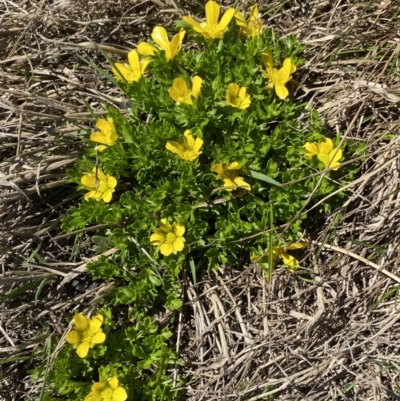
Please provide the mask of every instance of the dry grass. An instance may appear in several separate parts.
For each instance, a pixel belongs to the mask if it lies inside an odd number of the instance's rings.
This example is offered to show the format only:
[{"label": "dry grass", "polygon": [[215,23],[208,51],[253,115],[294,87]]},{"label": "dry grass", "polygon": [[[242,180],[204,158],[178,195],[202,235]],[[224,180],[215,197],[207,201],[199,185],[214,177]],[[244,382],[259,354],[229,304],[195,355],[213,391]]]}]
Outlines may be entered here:
[{"label": "dry grass", "polygon": [[[400,374],[400,316],[397,303],[399,246],[400,201],[398,191],[400,169],[398,148],[400,117],[398,106],[400,88],[399,63],[399,12],[396,0],[357,2],[349,0],[315,1],[262,1],[265,25],[273,26],[279,35],[295,34],[307,45],[305,56],[307,63],[299,72],[302,81],[296,97],[307,101],[319,111],[327,129],[343,138],[367,143],[368,154],[360,169],[359,178],[346,188],[349,198],[343,206],[326,218],[312,235],[314,240],[302,264],[312,270],[293,275],[284,270],[277,270],[269,287],[258,268],[252,265],[240,270],[224,268],[206,275],[197,286],[184,282],[188,302],[181,314],[177,347],[186,363],[187,393],[190,400],[265,400],[268,394],[280,400],[398,400]],[[59,335],[65,331],[68,313],[78,304],[89,308],[106,289],[103,285],[93,288],[84,273],[85,261],[96,254],[87,241],[92,229],[70,235],[61,233],[59,222],[67,208],[79,201],[80,195],[65,182],[65,169],[72,165],[81,148],[81,135],[94,124],[83,99],[100,115],[106,102],[122,108],[125,101],[120,92],[79,61],[77,52],[107,69],[106,61],[93,47],[92,42],[100,43],[116,57],[123,55],[157,23],[168,23],[183,10],[198,10],[203,2],[168,0],[110,2],[92,1],[3,1],[0,5],[0,113],[2,117],[0,179],[2,269],[0,279],[1,294],[11,293],[0,306],[0,400],[24,400],[37,387],[30,385],[26,371],[42,359],[45,339],[51,334]]]}]

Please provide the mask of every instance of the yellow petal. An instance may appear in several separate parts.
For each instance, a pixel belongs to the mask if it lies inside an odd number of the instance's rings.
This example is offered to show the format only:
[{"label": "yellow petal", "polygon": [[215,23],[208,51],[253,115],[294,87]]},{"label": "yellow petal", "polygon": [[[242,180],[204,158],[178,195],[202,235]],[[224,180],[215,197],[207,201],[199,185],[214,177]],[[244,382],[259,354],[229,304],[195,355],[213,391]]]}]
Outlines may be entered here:
[{"label": "yellow petal", "polygon": [[127,398],[127,393],[124,388],[120,387],[118,387],[118,388],[114,390],[112,394],[111,401],[125,401]]},{"label": "yellow petal", "polygon": [[87,318],[84,315],[80,314],[76,314],[74,317],[74,322],[76,330],[80,331],[84,331],[88,329],[89,327],[89,322]]},{"label": "yellow petal", "polygon": [[165,256],[169,256],[173,251],[173,245],[170,243],[163,243],[162,245],[161,243],[160,250],[161,254]]},{"label": "yellow petal", "polygon": [[150,241],[152,245],[158,246],[165,242],[166,238],[165,239],[165,235],[161,234],[156,232],[157,233],[153,233],[150,237]]},{"label": "yellow petal", "polygon": [[236,187],[235,183],[229,178],[223,178],[224,185],[223,185],[225,190],[230,191],[232,191],[237,188]]},{"label": "yellow petal", "polygon": [[81,336],[80,335],[77,331],[73,330],[66,335],[66,341],[70,344],[74,345],[78,344],[81,340]]},{"label": "yellow petal", "polygon": [[118,387],[119,381],[118,383],[118,378],[115,376],[112,377],[107,380],[107,382],[109,387],[113,390],[117,389]]},{"label": "yellow petal", "polygon": [[[181,48],[182,42],[185,35],[185,31],[183,30],[181,30],[178,34],[174,35],[174,36],[170,44],[170,57],[171,59],[175,57],[179,52]],[[167,59],[168,61],[168,56]]]},{"label": "yellow petal", "polygon": [[190,135],[191,134],[186,132],[188,131],[185,131],[183,139],[184,144],[184,148],[188,150],[192,150],[195,142],[195,140],[194,136]]},{"label": "yellow petal", "polygon": [[218,164],[214,164],[211,168],[211,171],[214,172],[216,172],[222,179],[223,173],[224,175],[223,168],[223,167],[221,163],[216,163]]},{"label": "yellow petal", "polygon": [[101,393],[97,391],[96,392],[92,392],[85,397],[84,400],[85,401],[103,401],[104,399]]},{"label": "yellow petal", "polygon": [[108,139],[103,133],[99,132],[92,132],[90,136],[90,140],[94,142],[101,143],[106,145],[109,143]]},{"label": "yellow petal", "polygon": [[222,17],[220,22],[218,25],[218,29],[221,31],[225,31],[226,28],[232,19],[236,12],[237,11],[233,8],[231,8],[227,10]]},{"label": "yellow petal", "polygon": [[230,83],[228,86],[226,94],[226,97],[232,99],[238,96],[240,89],[239,85],[235,83]]},{"label": "yellow petal", "polygon": [[105,342],[106,336],[104,332],[99,331],[93,336],[91,341],[92,345],[97,344],[101,344]]},{"label": "yellow petal", "polygon": [[192,18],[188,16],[184,16],[182,17],[185,22],[192,26],[193,29],[197,32],[203,34],[204,32],[204,28],[196,21]]},{"label": "yellow petal", "polygon": [[106,176],[100,167],[95,167],[97,166],[93,167],[92,172],[95,178],[96,176],[98,180],[102,181],[106,181]]},{"label": "yellow petal", "polygon": [[172,232],[172,227],[168,222],[166,219],[161,219],[159,223],[160,228],[163,232],[167,233]]},{"label": "yellow petal", "polygon": [[81,185],[87,189],[90,190],[96,190],[96,179],[94,176],[90,175],[83,175],[81,179]]},{"label": "yellow petal", "polygon": [[183,96],[184,97],[189,91],[186,82],[183,78],[179,77],[180,78],[175,78],[171,88],[167,89],[170,95],[175,102],[179,102]]},{"label": "yellow petal", "polygon": [[[335,148],[329,155],[329,159],[332,159],[333,154],[334,155],[333,160],[331,162],[329,166],[333,170],[338,170],[340,166],[339,160],[342,158],[342,150],[340,149],[336,150]],[[334,156],[335,151],[336,153]]]},{"label": "yellow petal", "polygon": [[318,155],[319,151],[318,152],[318,147],[316,143],[307,142],[304,146],[305,150],[306,150],[305,157],[309,159],[311,159],[314,155]]},{"label": "yellow petal", "polygon": [[185,227],[181,225],[175,224],[173,226],[173,230],[174,234],[178,237],[182,237],[184,235],[185,231]]},{"label": "yellow petal", "polygon": [[262,60],[267,70],[273,68],[273,60],[272,53],[271,49],[268,48],[263,51],[261,56],[262,58]]},{"label": "yellow petal", "polygon": [[89,342],[85,341],[78,345],[77,349],[76,350],[77,355],[81,358],[85,358],[87,355],[90,347]]},{"label": "yellow petal", "polygon": [[107,176],[107,184],[108,188],[113,189],[116,187],[117,183],[117,182],[116,178],[115,178],[111,176]]},{"label": "yellow petal", "polygon": [[282,260],[284,265],[291,266],[297,266],[299,265],[299,261],[297,259],[285,252],[282,252],[280,256]]},{"label": "yellow petal", "polygon": [[211,0],[207,2],[205,6],[206,20],[208,26],[216,25],[218,24],[218,20],[220,13],[220,6],[215,1]]},{"label": "yellow petal", "polygon": [[255,19],[259,18],[258,4],[257,6],[257,4],[253,4],[255,5],[251,6],[250,11],[250,17],[251,19]]},{"label": "yellow petal", "polygon": [[275,91],[278,97],[282,100],[284,100],[289,94],[288,90],[287,89],[284,84],[279,83],[275,83]]},{"label": "yellow petal", "polygon": [[97,333],[95,332],[99,331],[104,319],[102,315],[98,314],[100,315],[97,315],[91,319],[89,324],[89,328],[92,333]]},{"label": "yellow petal", "polygon": [[198,95],[199,95],[202,83],[202,78],[198,77],[200,76],[195,76],[193,79],[191,95],[197,99]]},{"label": "yellow petal", "polygon": [[113,129],[113,126],[107,120],[103,119],[99,119],[96,124],[96,127],[100,129],[101,132],[105,135],[110,135]]},{"label": "yellow petal", "polygon": [[112,199],[112,194],[114,191],[110,189],[109,189],[105,191],[102,196],[102,200],[106,203],[109,203]]},{"label": "yellow petal", "polygon": [[292,244],[291,244],[286,247],[285,249],[290,250],[301,249],[309,246],[309,243],[307,242],[297,242]]},{"label": "yellow petal", "polygon": [[183,156],[185,150],[184,149],[180,143],[173,141],[167,141],[166,148],[168,150],[176,154],[181,157]]},{"label": "yellow petal", "polygon": [[137,46],[137,50],[140,55],[147,56],[153,56],[158,51],[155,47],[150,44],[146,42],[140,42]]},{"label": "yellow petal", "polygon": [[239,91],[238,92],[238,96],[241,101],[244,101],[246,97],[246,87],[241,87]]},{"label": "yellow petal", "polygon": [[184,243],[182,239],[183,238],[177,237],[173,243],[173,247],[175,251],[179,251],[179,252],[183,250],[184,248]]},{"label": "yellow petal", "polygon": [[104,145],[98,145],[94,147],[96,148],[95,149],[99,151],[100,152],[101,152],[108,148],[108,146]]},{"label": "yellow petal", "polygon": [[236,22],[240,27],[244,28],[248,28],[248,25],[246,20],[244,16],[240,11],[236,11],[235,15],[234,13],[234,17],[236,21]]},{"label": "yellow petal", "polygon": [[233,163],[230,163],[226,166],[226,170],[230,170],[228,171],[235,170],[240,170],[241,168],[241,167],[240,163],[236,162],[231,162]]},{"label": "yellow petal", "polygon": [[160,26],[156,26],[153,30],[151,36],[155,43],[156,42],[160,47],[160,48],[166,52],[170,52],[170,42],[166,31],[164,27]]},{"label": "yellow petal", "polygon": [[330,154],[334,148],[334,146],[332,140],[329,138],[324,138],[323,140],[318,143],[318,148],[319,152],[317,153],[326,154]]},{"label": "yellow petal", "polygon": [[129,64],[132,69],[133,72],[139,72],[141,71],[138,53],[134,50],[131,50],[128,54],[128,60]]},{"label": "yellow petal", "polygon": [[97,382],[92,385],[91,389],[93,392],[98,391],[100,391],[106,388],[107,387],[107,383],[105,382]]},{"label": "yellow petal", "polygon": [[139,79],[141,75],[143,75],[148,65],[152,60],[149,58],[145,58],[147,59],[142,60],[140,64],[140,74]]},{"label": "yellow petal", "polygon": [[116,62],[115,64],[114,62],[114,68],[113,66],[112,71],[118,80],[119,79],[123,78],[127,81],[130,82],[131,80],[132,71],[127,68],[127,67],[120,63]]},{"label": "yellow petal", "polygon": [[285,84],[290,80],[290,77],[292,69],[292,65],[291,60],[290,58],[286,58],[284,61],[282,68],[279,71],[279,75],[280,83]]},{"label": "yellow petal", "polygon": [[247,190],[248,191],[252,190],[251,189],[251,187],[247,182],[246,183],[242,177],[236,177],[234,180],[234,182],[237,186]]},{"label": "yellow petal", "polygon": [[199,152],[204,142],[201,138],[196,138],[196,139],[193,146],[193,151],[197,153]]}]

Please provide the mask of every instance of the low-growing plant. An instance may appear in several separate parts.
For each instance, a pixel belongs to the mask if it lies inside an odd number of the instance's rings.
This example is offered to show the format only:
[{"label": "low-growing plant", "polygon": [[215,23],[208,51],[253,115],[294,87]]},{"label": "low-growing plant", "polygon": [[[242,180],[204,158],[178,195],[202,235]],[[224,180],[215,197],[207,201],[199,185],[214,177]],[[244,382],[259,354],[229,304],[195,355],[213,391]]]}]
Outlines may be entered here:
[{"label": "low-growing plant", "polygon": [[[173,331],[156,323],[155,316],[163,307],[173,311],[182,307],[179,276],[184,269],[190,271],[193,282],[206,269],[213,269],[223,264],[233,266],[264,258],[267,265],[280,260],[294,271],[299,262],[289,252],[307,246],[307,242],[301,240],[310,217],[305,211],[308,204],[317,202],[353,178],[355,168],[340,162],[354,152],[353,145],[324,133],[318,115],[296,99],[301,73],[303,47],[293,35],[280,39],[271,28],[263,29],[257,6],[252,6],[247,20],[244,13],[230,8],[219,21],[220,8],[211,0],[206,5],[206,22],[201,24],[188,16],[176,22],[177,32],[171,41],[165,27],[155,27],[151,36],[153,43],[142,42],[128,54],[128,64],[112,63],[111,70],[119,87],[129,101],[130,106],[127,114],[107,105],[108,118],[98,120],[85,154],[78,160],[76,169],[68,172],[70,180],[87,191],[81,204],[71,209],[63,221],[65,231],[79,230],[91,224],[106,224],[109,228],[96,232],[96,245],[101,237],[101,249],[115,247],[119,252],[89,264],[88,270],[94,278],[117,283],[105,299],[103,312],[106,340],[99,345],[102,335],[88,333],[91,340],[83,345],[78,334],[69,334],[67,340],[77,348],[78,356],[72,346],[64,347],[57,358],[51,376],[51,385],[46,399],[53,399],[52,394],[63,395],[72,400],[100,401],[149,400],[169,400],[178,395],[169,370],[178,365],[178,357],[167,345]],[[343,195],[339,192],[313,211],[313,219],[333,209]]]}]

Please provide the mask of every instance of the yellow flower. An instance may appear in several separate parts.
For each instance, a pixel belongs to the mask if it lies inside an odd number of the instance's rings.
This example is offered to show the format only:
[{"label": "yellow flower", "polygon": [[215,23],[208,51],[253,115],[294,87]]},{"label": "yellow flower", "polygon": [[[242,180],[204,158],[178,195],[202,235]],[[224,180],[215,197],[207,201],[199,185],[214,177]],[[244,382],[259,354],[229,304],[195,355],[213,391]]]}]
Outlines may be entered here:
[{"label": "yellow flower", "polygon": [[206,3],[205,7],[206,17],[206,22],[199,23],[190,17],[186,16],[182,17],[184,21],[191,25],[194,30],[199,33],[205,38],[209,40],[217,39],[222,37],[225,32],[228,25],[232,19],[236,11],[234,8],[230,8],[226,11],[222,17],[220,22],[218,24],[218,20],[220,13],[220,6],[214,1],[211,0]]},{"label": "yellow flower", "polygon": [[[272,250],[273,264],[275,264],[278,259],[282,260],[283,264],[289,267],[290,271],[294,272],[299,264],[298,260],[286,251],[291,250],[301,249],[306,247],[310,244],[307,242],[296,242],[296,243],[285,245],[287,246],[274,246]],[[251,256],[251,260],[255,262],[259,262],[264,256],[268,255],[268,250],[266,250],[263,256]]]},{"label": "yellow flower", "polygon": [[113,377],[108,379],[107,381],[94,383],[91,388],[91,392],[84,399],[84,401],[125,401],[128,397],[125,389],[119,385],[117,377]]},{"label": "yellow flower", "polygon": [[243,188],[250,192],[251,186],[246,182],[245,182],[243,178],[239,176],[238,170],[241,170],[241,165],[237,162],[232,162],[225,166],[220,163],[213,165],[211,169],[212,172],[216,172],[219,176],[224,182],[224,187],[227,191],[231,191],[239,187]]},{"label": "yellow flower", "polygon": [[[273,257],[276,261],[276,259],[281,259],[284,265],[291,267],[295,267],[299,265],[299,261],[294,257],[286,252],[289,250],[293,250],[300,249],[307,247],[309,244],[306,242],[295,242],[297,243],[289,244],[285,247],[277,246],[273,247],[272,254],[273,252]],[[266,254],[268,253],[267,251]]]},{"label": "yellow flower", "polygon": [[192,106],[192,97],[197,99],[199,95],[202,83],[202,79],[198,76],[194,76],[193,80],[192,89],[190,90],[187,85],[186,81],[180,77],[176,78],[173,82],[173,86],[168,89],[169,93],[171,97],[175,102],[180,103],[184,103]]},{"label": "yellow flower", "polygon": [[174,223],[172,225],[168,224],[167,219],[162,219],[159,223],[159,228],[155,229],[155,233],[150,236],[150,241],[153,245],[158,246],[160,251],[163,256],[168,256],[172,253],[176,254],[184,249],[184,240],[183,236],[185,232],[185,227]]},{"label": "yellow flower", "polygon": [[128,83],[137,82],[142,77],[144,73],[146,68],[150,61],[150,59],[145,59],[140,62],[138,54],[135,50],[131,50],[128,54],[128,64],[123,64],[116,62],[112,70],[117,79],[121,79],[122,76]]},{"label": "yellow flower", "polygon": [[[181,48],[182,42],[186,32],[182,29],[179,33],[174,36],[171,42],[170,42],[166,31],[164,27],[160,26],[156,26],[153,30],[151,36],[153,40],[161,49],[165,51],[167,61],[172,60],[179,52]],[[147,56],[151,56],[159,50],[150,44],[145,42],[140,42],[137,47],[139,54]]]},{"label": "yellow flower", "polygon": [[306,158],[311,159],[314,155],[324,164],[325,168],[330,168],[333,170],[338,170],[340,166],[340,162],[339,161],[342,157],[342,150],[334,148],[332,140],[328,138],[324,138],[324,139],[317,143],[313,143],[307,142],[304,146],[306,151],[305,156]]},{"label": "yellow flower", "polygon": [[258,9],[258,5],[256,4],[251,7],[248,23],[244,16],[241,12],[237,11],[234,16],[235,19],[241,30],[246,36],[251,37],[259,36],[262,31],[262,23],[261,16]]},{"label": "yellow flower", "polygon": [[227,103],[236,108],[238,108],[242,110],[247,108],[249,107],[251,102],[250,97],[249,95],[246,95],[246,89],[247,88],[243,87],[240,88],[238,84],[234,83],[230,83],[228,86],[226,93],[226,99]]},{"label": "yellow flower", "polygon": [[198,157],[202,152],[199,151],[203,144],[203,140],[200,138],[196,138],[191,135],[191,130],[185,130],[183,138],[183,145],[180,144],[174,141],[168,141],[166,145],[166,149],[178,155],[182,160],[192,161],[198,158]]},{"label": "yellow flower", "polygon": [[69,344],[73,344],[77,354],[80,358],[84,358],[88,355],[89,348],[93,348],[94,344],[100,344],[104,342],[106,337],[102,331],[101,326],[103,322],[103,315],[97,315],[93,318],[89,320],[81,314],[76,314],[74,317],[74,330],[70,331],[66,336],[66,340]]},{"label": "yellow flower", "polygon": [[93,132],[90,136],[90,140],[99,143],[104,144],[96,146],[99,151],[103,151],[109,146],[113,146],[118,138],[115,127],[114,123],[113,118],[109,117],[107,120],[103,119],[99,119],[96,124],[96,126],[101,132]]},{"label": "yellow flower", "polygon": [[285,85],[290,81],[292,75],[296,70],[296,66],[292,62],[290,58],[286,58],[281,69],[277,69],[273,67],[273,61],[272,54],[270,49],[266,49],[262,54],[262,59],[267,70],[261,70],[264,76],[270,81],[266,88],[274,88],[277,95],[281,100],[285,99],[289,94],[288,90]]},{"label": "yellow flower", "polygon": [[112,198],[112,194],[115,190],[116,184],[117,186],[117,181],[114,177],[105,175],[102,170],[98,167],[93,167],[92,172],[85,175],[81,178],[81,185],[89,191],[84,197],[85,201],[91,198],[98,200],[102,199],[105,203],[109,203]]}]

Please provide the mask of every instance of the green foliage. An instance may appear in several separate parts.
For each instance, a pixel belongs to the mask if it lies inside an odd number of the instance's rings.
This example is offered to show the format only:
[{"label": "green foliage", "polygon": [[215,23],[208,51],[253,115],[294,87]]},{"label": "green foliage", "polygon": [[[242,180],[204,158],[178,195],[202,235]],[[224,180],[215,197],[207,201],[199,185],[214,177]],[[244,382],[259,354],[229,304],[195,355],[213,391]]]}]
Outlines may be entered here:
[{"label": "green foliage", "polygon": [[[290,58],[298,70],[304,61],[300,56],[304,48],[293,35],[279,40],[270,28],[257,37],[248,39],[239,34],[239,28],[232,22],[222,39],[206,42],[196,34],[188,34],[198,42],[167,63],[164,50],[156,53],[147,68],[146,75],[136,82],[130,83],[123,79],[117,82],[131,104],[126,115],[108,105],[108,114],[113,120],[120,139],[100,153],[91,145],[79,161],[75,170],[68,171],[70,181],[78,184],[81,190],[81,177],[98,165],[106,175],[114,177],[119,181],[111,203],[90,199],[71,209],[63,221],[65,231],[79,230],[89,225],[106,224],[107,228],[94,234],[91,241],[98,253],[114,248],[118,251],[108,257],[103,256],[88,265],[88,270],[96,280],[115,283],[103,301],[105,306],[107,342],[91,350],[87,359],[79,359],[71,346],[64,347],[58,356],[50,376],[51,386],[44,399],[56,400],[60,395],[71,401],[82,400],[90,391],[91,384],[116,375],[128,393],[128,400],[172,400],[176,395],[170,373],[171,367],[179,364],[177,357],[170,348],[172,332],[156,323],[154,316],[165,308],[174,311],[183,306],[178,278],[183,269],[190,271],[193,282],[202,269],[215,268],[222,264],[236,265],[241,261],[249,262],[249,255],[260,254],[269,246],[298,241],[308,219],[306,209],[352,180],[356,171],[355,165],[341,166],[339,170],[316,175],[324,166],[318,158],[305,159],[305,142],[317,142],[326,137],[316,111],[306,109],[306,104],[295,101],[295,85],[289,85],[292,97],[280,101],[273,90],[266,88],[268,81],[261,72],[265,67],[262,63],[261,52],[268,47],[272,50],[275,65],[279,68],[285,58]],[[185,247],[182,251],[165,256],[149,240],[163,218],[167,224],[175,223],[185,228]],[[203,79],[200,94],[191,105],[174,103],[169,92],[175,78],[182,77],[189,86],[195,74]],[[204,141],[198,158],[188,162],[165,148],[168,141],[182,143],[185,130]],[[249,192],[240,187],[228,191],[219,175],[211,170],[218,164],[240,163],[240,176],[252,187]],[[234,108],[226,102],[226,91],[230,82],[246,87],[252,103],[245,109]],[[339,192],[313,210],[312,218],[320,218],[337,206],[343,194]],[[341,143],[346,158],[358,150],[352,144]],[[286,225],[284,233],[271,237],[268,228]],[[332,138],[336,147],[341,140]]]}]

